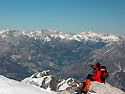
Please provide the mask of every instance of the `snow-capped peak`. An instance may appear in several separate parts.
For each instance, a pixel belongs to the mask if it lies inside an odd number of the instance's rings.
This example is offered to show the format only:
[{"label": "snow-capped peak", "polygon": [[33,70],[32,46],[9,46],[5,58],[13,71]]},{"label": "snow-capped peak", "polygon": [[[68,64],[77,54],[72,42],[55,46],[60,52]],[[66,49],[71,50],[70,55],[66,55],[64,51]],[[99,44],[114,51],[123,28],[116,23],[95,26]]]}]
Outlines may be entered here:
[{"label": "snow-capped peak", "polygon": [[88,40],[98,42],[100,41],[107,42],[117,41],[120,40],[118,36],[109,34],[109,35],[102,34],[98,34],[91,31],[87,32],[84,32],[77,34],[73,36],[74,38],[75,39],[81,41],[81,40],[90,41]]},{"label": "snow-capped peak", "polygon": [[57,78],[56,75],[49,70],[47,70],[45,71],[33,74],[31,77],[25,78],[22,82],[30,84],[41,87],[42,88],[56,91],[57,90],[62,90],[71,89],[71,87],[75,86],[75,87],[79,86],[79,84],[75,79],[71,78],[67,79],[68,80]]},{"label": "snow-capped peak", "polygon": [[10,31],[7,29],[5,30],[0,30],[0,34],[4,33],[5,32]]},{"label": "snow-capped peak", "polygon": [[40,78],[46,76],[54,76],[56,75],[49,70],[44,70],[46,71],[36,73],[31,76],[33,78]]},{"label": "snow-capped peak", "polygon": [[[46,41],[51,41],[53,39],[57,39],[55,38],[69,40],[74,40],[84,42],[90,41],[97,42],[101,42],[99,41],[108,43],[110,42],[119,41],[120,39],[118,36],[110,34],[101,34],[95,33],[91,31],[79,33],[73,34],[74,35],[70,34],[61,32],[58,31],[60,30],[55,29],[57,30],[44,29],[40,31],[27,31],[29,32],[18,30],[4,30],[0,31],[0,35],[2,35],[2,37],[8,37],[8,35],[6,34],[11,33],[15,34],[14,35],[14,36],[25,35],[29,37],[33,37],[35,39],[40,39]],[[4,33],[7,32],[8,32],[8,33]]]}]

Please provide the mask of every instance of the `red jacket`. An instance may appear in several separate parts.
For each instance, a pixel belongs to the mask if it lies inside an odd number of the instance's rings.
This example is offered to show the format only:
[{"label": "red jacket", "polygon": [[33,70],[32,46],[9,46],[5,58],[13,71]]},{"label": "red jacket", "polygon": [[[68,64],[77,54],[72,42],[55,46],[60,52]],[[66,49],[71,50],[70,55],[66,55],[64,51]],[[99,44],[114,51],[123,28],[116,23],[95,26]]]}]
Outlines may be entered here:
[{"label": "red jacket", "polygon": [[101,82],[101,78],[99,77],[101,77],[101,73],[99,69],[100,68],[95,68],[95,66],[91,67],[94,68],[94,74],[92,76],[92,80],[94,81]]}]

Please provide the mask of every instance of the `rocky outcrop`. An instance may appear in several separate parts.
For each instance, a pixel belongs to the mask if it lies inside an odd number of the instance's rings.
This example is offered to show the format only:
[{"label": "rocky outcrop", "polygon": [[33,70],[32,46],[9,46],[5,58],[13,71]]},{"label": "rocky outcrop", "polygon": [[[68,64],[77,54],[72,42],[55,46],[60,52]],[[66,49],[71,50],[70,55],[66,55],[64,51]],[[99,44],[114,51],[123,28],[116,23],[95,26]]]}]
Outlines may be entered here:
[{"label": "rocky outcrop", "polygon": [[37,86],[38,86],[45,89],[49,89],[54,91],[61,90],[69,90],[73,87],[75,87],[79,86],[79,82],[72,78],[68,78],[67,80],[61,79],[57,77],[56,76],[56,75],[49,70],[47,70],[45,71],[33,74],[31,77],[26,78],[23,80],[21,81],[23,82]]}]

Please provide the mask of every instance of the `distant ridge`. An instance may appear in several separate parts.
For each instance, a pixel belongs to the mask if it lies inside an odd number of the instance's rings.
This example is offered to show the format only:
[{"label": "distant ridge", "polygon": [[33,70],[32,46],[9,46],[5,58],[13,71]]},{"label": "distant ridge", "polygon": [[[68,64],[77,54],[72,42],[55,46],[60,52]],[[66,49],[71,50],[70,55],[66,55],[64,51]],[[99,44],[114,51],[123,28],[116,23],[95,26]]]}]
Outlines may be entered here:
[{"label": "distant ridge", "polygon": [[31,31],[25,32],[27,31],[13,30],[1,30],[0,33],[1,31],[0,35],[1,33],[2,37],[6,37],[9,35],[6,35],[10,32],[14,34],[16,36],[22,35],[26,35],[30,37],[32,37],[36,39],[41,39],[47,41],[51,41],[53,37],[54,38],[58,38],[68,40],[84,41],[88,41],[101,42],[99,41],[107,42],[111,42],[118,41],[121,39],[117,36],[112,34],[100,34],[92,32],[93,31],[79,33],[71,34],[67,33],[59,32],[59,30],[52,30],[48,29],[44,29],[40,31]]}]

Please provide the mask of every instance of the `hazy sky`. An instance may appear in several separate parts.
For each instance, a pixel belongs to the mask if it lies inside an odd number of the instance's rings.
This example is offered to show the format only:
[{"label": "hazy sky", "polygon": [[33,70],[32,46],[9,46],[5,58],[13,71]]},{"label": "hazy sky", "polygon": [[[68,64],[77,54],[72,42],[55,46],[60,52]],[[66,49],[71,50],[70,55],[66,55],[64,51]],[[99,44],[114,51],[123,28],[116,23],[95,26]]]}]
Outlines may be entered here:
[{"label": "hazy sky", "polygon": [[110,33],[117,34],[121,34],[125,33],[125,0],[0,0],[0,29],[17,29],[32,30],[51,29],[57,29],[62,32],[78,32],[89,31],[91,30],[95,32]]}]

